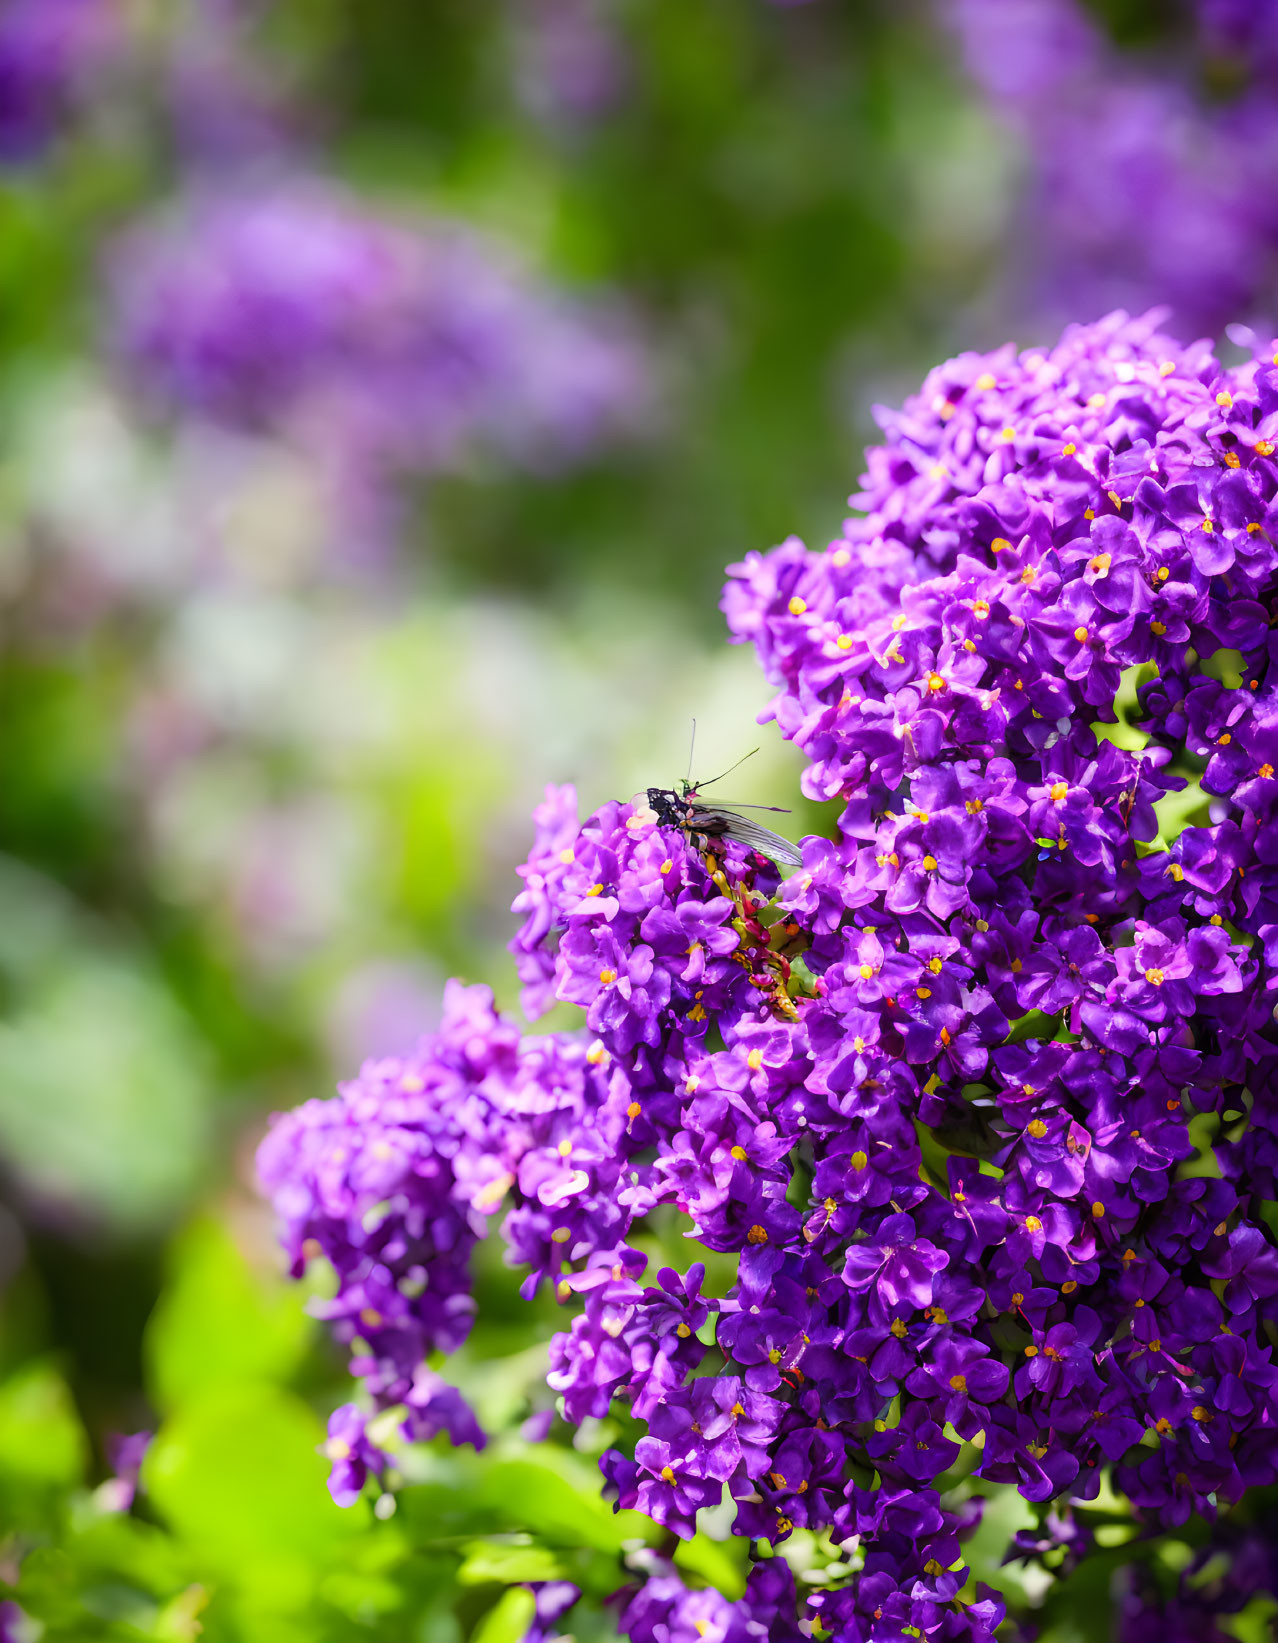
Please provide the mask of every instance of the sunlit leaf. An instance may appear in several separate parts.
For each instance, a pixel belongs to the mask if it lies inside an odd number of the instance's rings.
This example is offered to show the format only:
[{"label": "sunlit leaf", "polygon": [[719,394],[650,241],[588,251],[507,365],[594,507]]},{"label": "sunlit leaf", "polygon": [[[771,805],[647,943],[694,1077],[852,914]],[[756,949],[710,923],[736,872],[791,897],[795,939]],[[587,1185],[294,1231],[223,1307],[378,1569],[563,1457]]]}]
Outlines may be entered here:
[{"label": "sunlit leaf", "polygon": [[296,1292],[251,1269],[226,1229],[211,1219],[201,1219],[188,1227],[170,1250],[170,1277],[148,1324],[144,1345],[151,1399],[159,1409],[172,1409],[207,1389],[241,1381],[286,1379],[304,1354],[313,1329]]},{"label": "sunlit leaf", "polygon": [[68,1487],[82,1480],[87,1458],[87,1441],[67,1385],[55,1368],[46,1362],[35,1362],[25,1365],[0,1386],[0,1476]]},{"label": "sunlit leaf", "polygon": [[517,1643],[524,1635],[532,1620],[535,1608],[535,1600],[531,1592],[524,1589],[512,1589],[504,1594],[473,1631],[471,1643]]}]

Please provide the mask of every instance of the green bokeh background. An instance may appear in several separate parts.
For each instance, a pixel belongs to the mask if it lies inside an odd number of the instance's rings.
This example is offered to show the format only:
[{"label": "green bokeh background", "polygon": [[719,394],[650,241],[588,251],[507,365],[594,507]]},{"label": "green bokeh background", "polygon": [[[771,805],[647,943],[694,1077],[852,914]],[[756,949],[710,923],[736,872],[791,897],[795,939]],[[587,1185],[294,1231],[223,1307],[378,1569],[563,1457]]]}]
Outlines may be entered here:
[{"label": "green bokeh background", "polygon": [[[553,1307],[523,1304],[494,1250],[480,1264],[481,1325],[455,1366],[495,1439],[481,1456],[439,1447],[402,1457],[406,1484],[393,1517],[331,1505],[318,1446],[345,1374],[281,1273],[267,1212],[253,1193],[251,1153],[269,1112],[328,1090],[375,1042],[377,997],[426,1028],[443,977],[488,981],[508,1008],[517,1002],[505,948],[530,809],[547,780],[576,780],[585,806],[681,775],[693,716],[702,772],[763,747],[734,781],[739,798],[794,806],[796,832],[823,825],[798,796],[796,759],[754,720],[768,693],[748,654],[725,646],[716,606],[725,564],[794,532],[820,543],[837,530],[878,400],[897,401],[945,351],[1003,340],[998,277],[1010,254],[1021,160],[963,83],[952,49],[921,0],[618,0],[606,13],[629,67],[617,105],[585,124],[533,119],[513,89],[519,0],[277,0],[251,38],[256,67],[304,109],[317,166],[370,200],[462,218],[514,243],[540,274],[569,290],[621,296],[648,337],[658,401],[645,434],[568,473],[528,478],[488,459],[414,489],[392,574],[369,587],[280,571],[306,539],[305,478],[280,462],[219,526],[245,571],[234,600],[173,580],[162,598],[95,606],[76,583],[79,544],[126,555],[179,492],[180,430],[136,416],[113,384],[102,319],[102,250],[113,234],[175,191],[182,168],[162,117],[144,101],[100,109],[33,165],[0,176],[0,1582],[52,1641],[151,1638],[276,1643],[347,1639],[497,1643],[522,1636],[531,1601],[521,1582],[568,1577],[588,1593],[577,1637],[613,1635],[605,1600],[654,1526],[601,1503],[594,1457],[611,1441],[607,1422],[530,1446],[520,1426],[551,1401],[543,1379]],[[221,734],[156,779],[138,731],[185,690],[216,709]],[[1109,1566],[1048,1595],[1044,1638],[1106,1636]],[[973,1549],[974,1568],[1024,1598],[1042,1587],[996,1564],[1029,1509],[1000,1495]],[[120,1512],[105,1454],[109,1434],[156,1428],[138,1504]],[[677,1558],[688,1580],[740,1591],[740,1548],[709,1536]],[[179,0],[132,8],[143,31],[179,26]],[[817,1581],[831,1549],[797,1537],[788,1554]],[[1107,1503],[1115,1561],[1130,1530],[1118,1502]],[[258,903],[281,885],[283,915],[263,919]],[[1183,1546],[1149,1549],[1173,1573]]]}]

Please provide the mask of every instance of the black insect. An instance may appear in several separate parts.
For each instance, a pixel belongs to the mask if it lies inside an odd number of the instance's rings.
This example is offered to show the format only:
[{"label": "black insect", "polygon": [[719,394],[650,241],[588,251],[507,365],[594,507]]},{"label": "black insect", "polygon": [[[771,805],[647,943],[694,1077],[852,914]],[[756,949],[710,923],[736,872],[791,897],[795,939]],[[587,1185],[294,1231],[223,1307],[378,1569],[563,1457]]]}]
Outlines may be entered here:
[{"label": "black insect", "polygon": [[716,778],[695,783],[686,778],[680,781],[678,789],[667,790],[654,787],[647,789],[648,806],[656,813],[659,825],[678,829],[690,838],[735,840],[781,863],[794,866],[801,865],[801,857],[795,845],[740,811],[747,810],[784,814],[790,813],[778,807],[718,805],[702,802],[700,792],[736,769],[735,765]]}]

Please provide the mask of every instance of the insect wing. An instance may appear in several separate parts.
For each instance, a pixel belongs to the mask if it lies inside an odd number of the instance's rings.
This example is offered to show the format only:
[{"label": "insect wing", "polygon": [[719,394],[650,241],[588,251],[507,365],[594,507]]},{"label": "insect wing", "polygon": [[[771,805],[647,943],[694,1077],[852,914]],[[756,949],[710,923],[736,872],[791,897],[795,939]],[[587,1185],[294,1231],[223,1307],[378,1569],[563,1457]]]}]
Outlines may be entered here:
[{"label": "insect wing", "polygon": [[795,845],[751,818],[731,809],[693,803],[693,826],[712,836],[733,839],[779,862],[795,866],[801,865],[801,857]]}]

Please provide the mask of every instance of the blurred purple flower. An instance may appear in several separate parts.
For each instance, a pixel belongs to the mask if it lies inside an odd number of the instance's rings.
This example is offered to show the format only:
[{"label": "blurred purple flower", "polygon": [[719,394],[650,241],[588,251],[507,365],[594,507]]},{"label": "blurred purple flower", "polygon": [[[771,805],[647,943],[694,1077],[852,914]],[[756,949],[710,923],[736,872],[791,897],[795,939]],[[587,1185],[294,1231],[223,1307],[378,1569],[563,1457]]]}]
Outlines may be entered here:
[{"label": "blurred purple flower", "polygon": [[339,1066],[359,1064],[375,1054],[406,1055],[423,1035],[439,1026],[441,977],[421,961],[381,959],[360,965],[341,982],[332,1009],[328,1035],[333,1062]]},{"label": "blurred purple flower", "polygon": [[629,57],[619,29],[617,0],[516,0],[511,9],[513,69],[517,99],[532,117],[550,127],[577,127],[591,124],[610,113],[625,95],[630,75]]},{"label": "blurred purple flower", "polygon": [[1278,195],[1273,161],[1278,150],[1278,58],[1272,26],[1255,20],[1267,7],[1240,9],[1224,0],[1201,0],[1202,46],[1234,54],[1236,94],[1222,100],[1197,81],[1195,59],[1180,68],[1161,58],[1119,52],[1076,0],[942,0],[944,12],[959,36],[969,72],[995,108],[1018,130],[1032,158],[1026,212],[1013,258],[1047,304],[1086,318],[1118,305],[1136,308],[1169,301],[1182,329],[1212,330],[1247,313],[1266,294],[1278,229]]},{"label": "blurred purple flower", "polygon": [[618,313],[571,301],[534,280],[502,247],[452,223],[392,216],[312,177],[295,175],[263,183],[198,190],[124,236],[110,259],[110,323],[115,353],[137,386],[161,408],[293,438],[333,462],[398,471],[436,472],[482,449],[538,470],[581,459],[607,440],[635,430],[648,407],[650,386],[643,354]]},{"label": "blurred purple flower", "polygon": [[106,1451],[114,1474],[97,1490],[95,1498],[105,1509],[122,1512],[129,1511],[138,1489],[141,1466],[154,1434],[148,1429],[134,1433],[114,1435],[108,1438]]},{"label": "blurred purple flower", "polygon": [[25,161],[39,155],[59,134],[62,124],[101,77],[110,71],[122,33],[122,18],[117,0],[0,0],[0,161]]},{"label": "blurred purple flower", "polygon": [[270,0],[188,0],[181,6],[168,45],[165,67],[167,101],[174,134],[187,162],[205,166],[222,166],[246,162],[261,166],[266,157],[283,152],[293,112],[288,106],[288,77],[283,65],[266,61],[251,31],[259,16],[270,7]]}]

